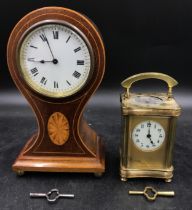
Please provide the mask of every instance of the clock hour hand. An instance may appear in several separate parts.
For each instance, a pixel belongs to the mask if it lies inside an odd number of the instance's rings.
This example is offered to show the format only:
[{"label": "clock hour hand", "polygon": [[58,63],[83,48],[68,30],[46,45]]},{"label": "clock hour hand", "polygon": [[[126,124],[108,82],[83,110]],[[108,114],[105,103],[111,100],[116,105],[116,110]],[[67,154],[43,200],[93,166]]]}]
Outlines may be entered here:
[{"label": "clock hour hand", "polygon": [[153,144],[155,143],[151,140],[151,136],[149,139],[150,139],[150,143]]},{"label": "clock hour hand", "polygon": [[45,63],[52,63],[57,64],[58,62],[56,59],[52,60],[40,60],[28,59],[28,61],[32,62],[36,62],[44,64]]},{"label": "clock hour hand", "polygon": [[148,133],[147,137],[150,141],[151,144],[155,144],[154,143],[151,139],[151,135],[149,134]]},{"label": "clock hour hand", "polygon": [[53,63],[53,60],[48,61],[44,60],[38,60],[30,59],[29,57],[28,61],[31,62],[38,62],[42,63],[51,62]]},{"label": "clock hour hand", "polygon": [[53,59],[52,61],[48,61],[42,60],[38,62],[43,63],[48,63],[52,62],[53,64]]}]

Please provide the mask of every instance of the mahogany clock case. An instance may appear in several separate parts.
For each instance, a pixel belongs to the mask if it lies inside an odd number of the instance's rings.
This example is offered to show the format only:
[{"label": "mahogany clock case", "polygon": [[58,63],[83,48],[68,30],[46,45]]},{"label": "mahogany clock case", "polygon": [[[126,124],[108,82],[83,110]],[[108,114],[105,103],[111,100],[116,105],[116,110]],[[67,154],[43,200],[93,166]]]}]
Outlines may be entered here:
[{"label": "mahogany clock case", "polygon": [[[25,16],[15,27],[10,37],[7,49],[8,49],[7,58],[10,72],[15,83],[19,89],[29,102],[37,117],[39,127],[39,131],[28,142],[13,166],[13,169],[18,173],[22,173],[25,171],[38,171],[61,172],[89,172],[100,173],[104,172],[105,165],[103,145],[99,136],[97,136],[96,132],[88,126],[82,115],[83,108],[88,100],[98,87],[103,77],[105,66],[105,52],[103,43],[101,37],[94,24],[86,17],[72,10],[59,7],[46,7],[32,12]],[[32,26],[47,20],[60,21],[60,22],[64,21],[77,28],[86,36],[92,48],[94,61],[92,73],[86,85],[78,92],[68,97],[52,98],[40,94],[27,85],[19,71],[17,52],[20,41],[26,32]],[[51,141],[47,129],[47,125],[51,117],[55,112],[65,116],[69,123],[69,140],[63,145],[56,145]]]}]

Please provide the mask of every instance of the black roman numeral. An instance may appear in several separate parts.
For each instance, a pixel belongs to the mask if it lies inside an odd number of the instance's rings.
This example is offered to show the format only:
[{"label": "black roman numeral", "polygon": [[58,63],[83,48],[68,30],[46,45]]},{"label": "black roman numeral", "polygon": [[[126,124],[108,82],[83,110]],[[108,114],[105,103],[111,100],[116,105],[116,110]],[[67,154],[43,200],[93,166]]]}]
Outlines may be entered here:
[{"label": "black roman numeral", "polygon": [[66,81],[69,86],[71,86],[71,84],[67,79]]},{"label": "black roman numeral", "polygon": [[40,37],[42,40],[42,41],[46,42],[44,41],[47,41],[47,39],[45,35],[43,34],[41,34]]},{"label": "black roman numeral", "polygon": [[34,58],[28,58],[27,60],[31,62],[34,62]]},{"label": "black roman numeral", "polygon": [[76,71],[73,73],[73,76],[78,79],[81,75],[82,74]]},{"label": "black roman numeral", "polygon": [[53,31],[53,38],[55,39],[59,39],[59,31]]},{"label": "black roman numeral", "polygon": [[84,65],[84,60],[77,60],[77,65]]},{"label": "black roman numeral", "polygon": [[74,49],[75,54],[76,53],[81,50],[81,47],[77,47],[79,48]]},{"label": "black roman numeral", "polygon": [[47,81],[48,80],[44,77],[43,76],[40,82],[41,84],[46,85]]},{"label": "black roman numeral", "polygon": [[37,68],[36,67],[30,70],[33,75],[33,76],[37,76],[39,73]]},{"label": "black roman numeral", "polygon": [[70,35],[66,41],[67,44],[69,40],[70,40],[71,36]]},{"label": "black roman numeral", "polygon": [[59,86],[58,82],[54,81],[54,88],[59,88]]},{"label": "black roman numeral", "polygon": [[38,49],[38,48],[32,45],[30,45],[31,48]]}]

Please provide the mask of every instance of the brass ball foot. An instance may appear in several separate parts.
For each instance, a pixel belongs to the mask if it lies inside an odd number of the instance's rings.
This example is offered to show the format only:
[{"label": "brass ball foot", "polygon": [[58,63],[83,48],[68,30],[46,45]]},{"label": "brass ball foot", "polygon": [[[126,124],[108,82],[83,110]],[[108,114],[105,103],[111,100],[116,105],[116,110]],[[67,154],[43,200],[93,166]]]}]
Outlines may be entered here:
[{"label": "brass ball foot", "polygon": [[19,176],[23,176],[25,172],[21,170],[18,170],[17,172],[16,170],[16,174]]},{"label": "brass ball foot", "polygon": [[166,179],[165,178],[165,182],[169,183],[173,180],[170,178]]},{"label": "brass ball foot", "polygon": [[99,178],[103,176],[103,173],[101,172],[97,172],[99,173],[94,173],[94,176]]},{"label": "brass ball foot", "polygon": [[121,181],[126,182],[127,180],[127,178],[125,177],[121,177]]}]

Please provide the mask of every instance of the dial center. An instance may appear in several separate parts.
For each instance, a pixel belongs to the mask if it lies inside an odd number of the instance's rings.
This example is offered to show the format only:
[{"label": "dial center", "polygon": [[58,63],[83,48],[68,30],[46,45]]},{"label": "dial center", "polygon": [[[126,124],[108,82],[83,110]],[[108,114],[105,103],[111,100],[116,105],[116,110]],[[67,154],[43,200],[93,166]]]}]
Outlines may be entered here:
[{"label": "dial center", "polygon": [[58,64],[58,60],[57,59],[53,59],[53,64]]},{"label": "dial center", "polygon": [[151,134],[147,134],[147,138],[151,138]]}]

